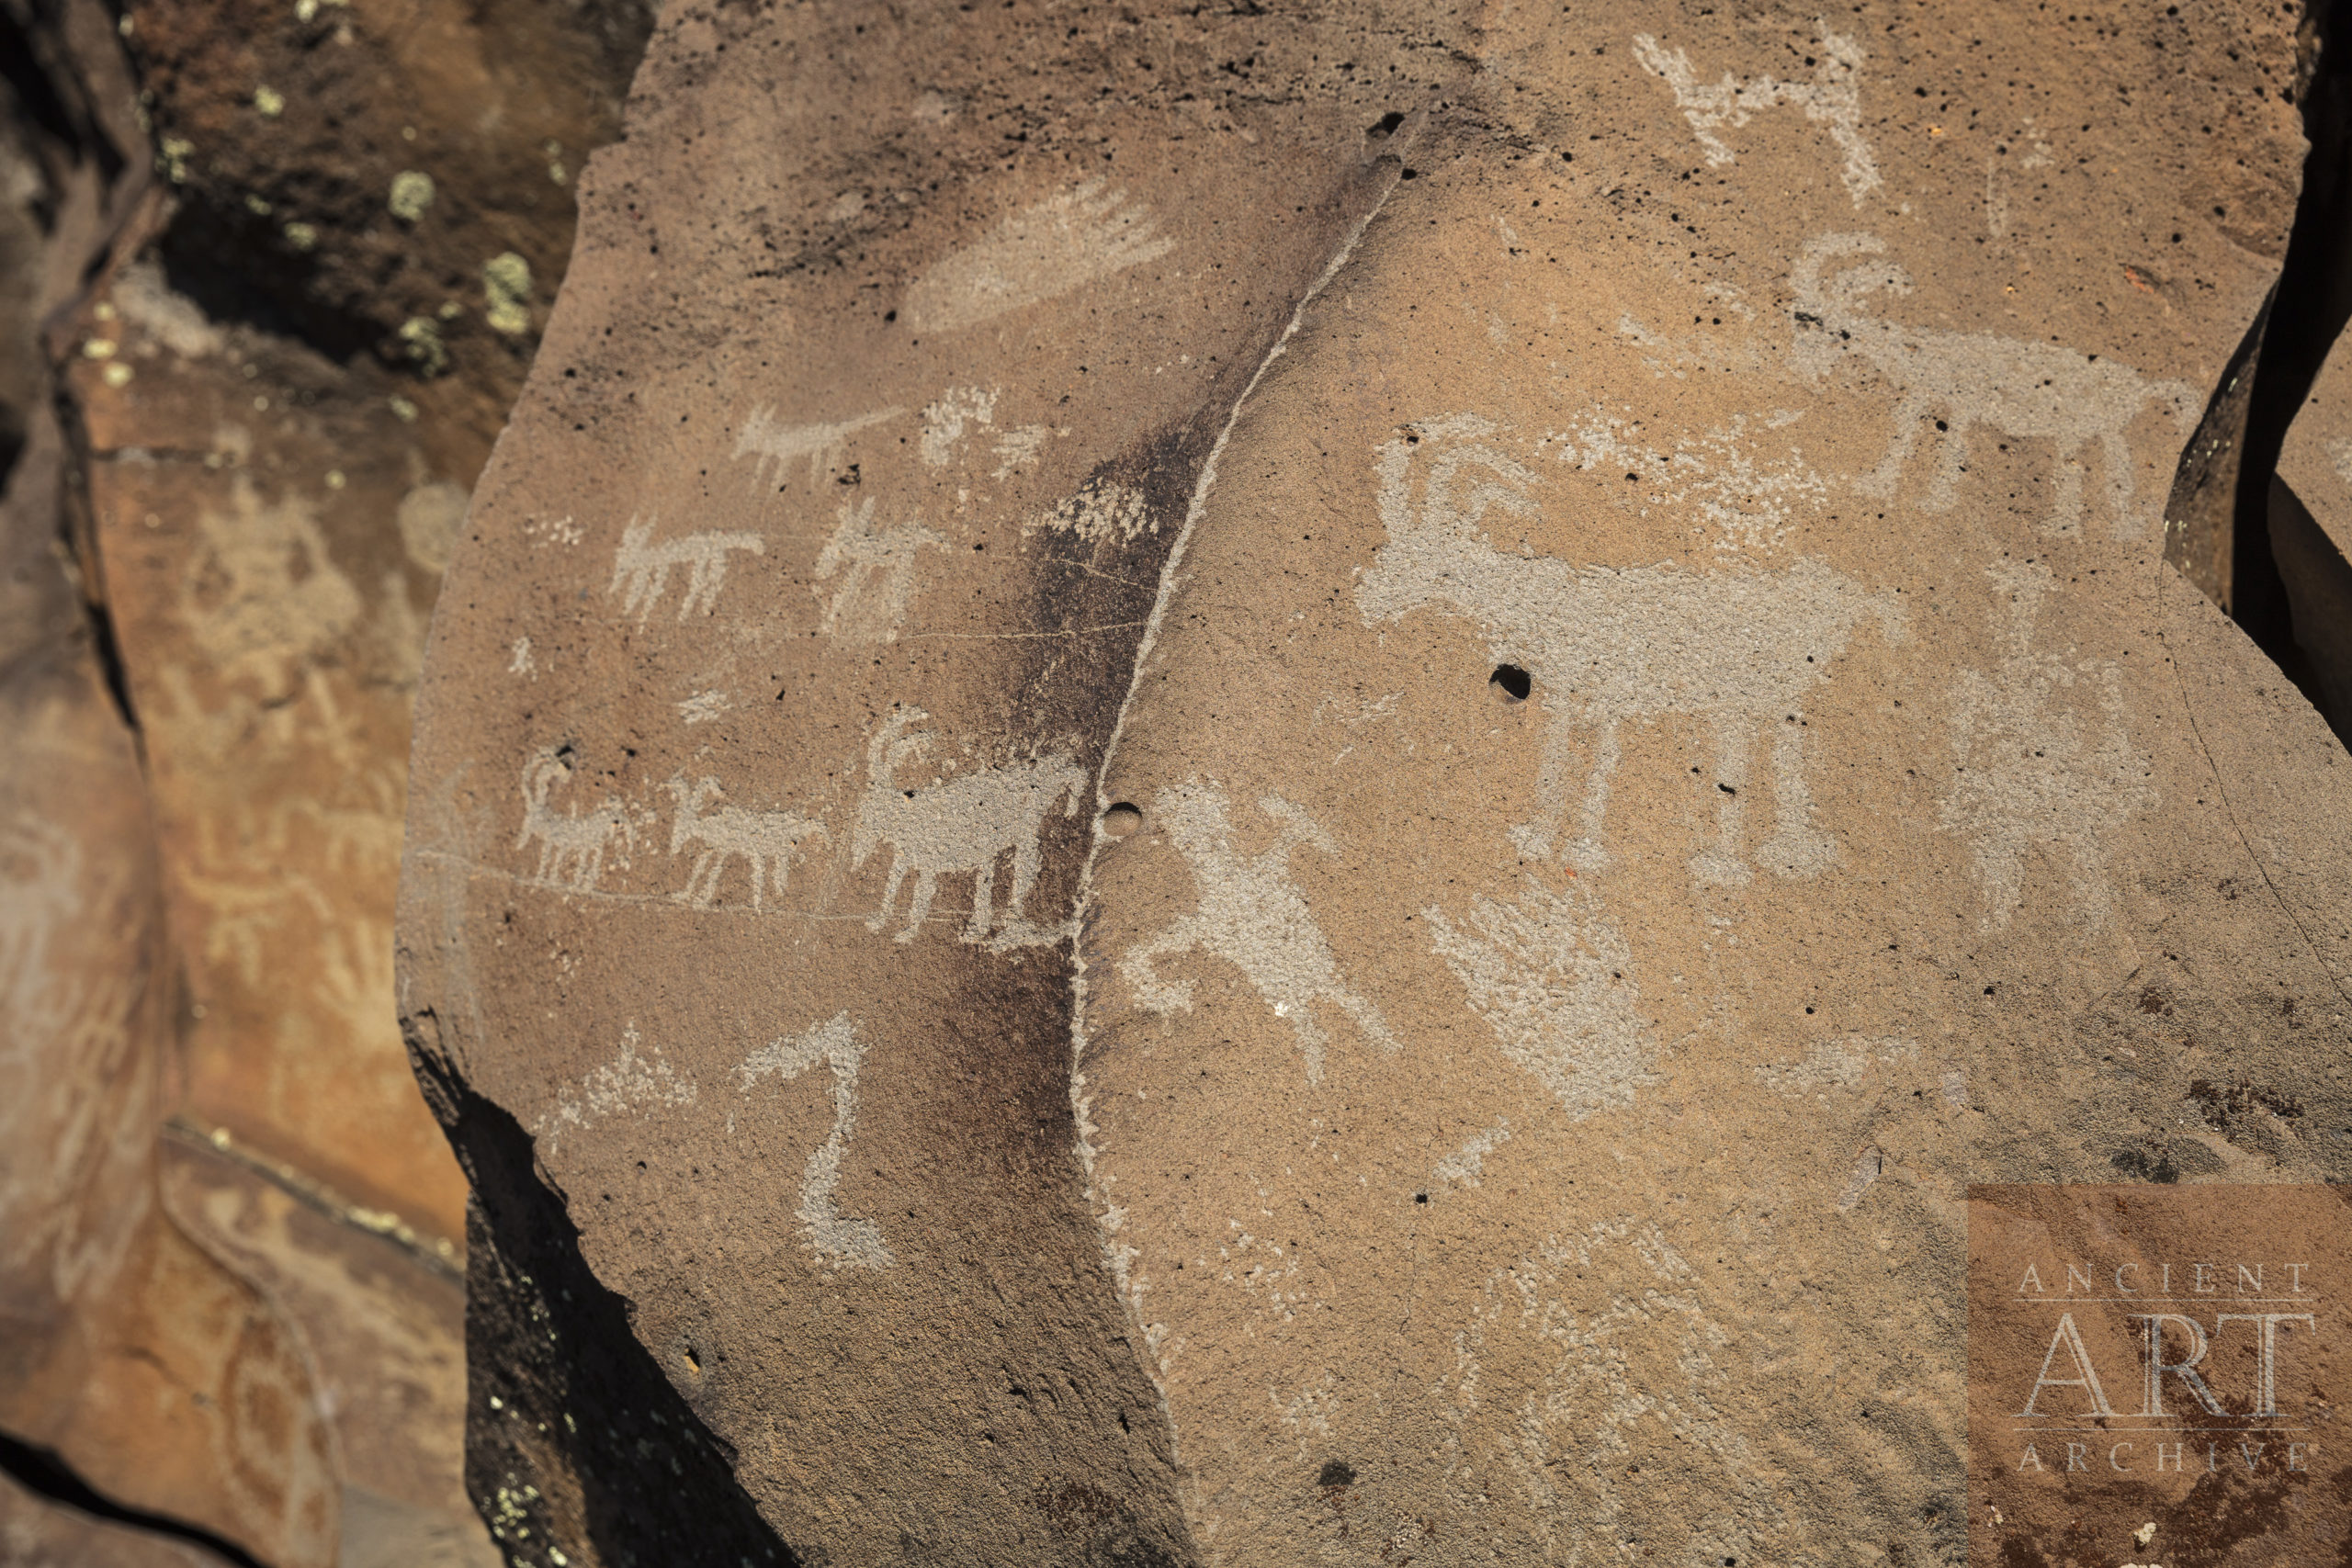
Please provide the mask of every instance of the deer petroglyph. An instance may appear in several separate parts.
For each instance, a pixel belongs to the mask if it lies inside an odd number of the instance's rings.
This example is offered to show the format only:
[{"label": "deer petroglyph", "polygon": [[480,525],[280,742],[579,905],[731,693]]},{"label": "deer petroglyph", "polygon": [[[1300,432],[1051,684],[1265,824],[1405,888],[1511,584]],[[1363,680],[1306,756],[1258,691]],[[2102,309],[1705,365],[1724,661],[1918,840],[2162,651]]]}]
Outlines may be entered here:
[{"label": "deer petroglyph", "polygon": [[738,549],[762,555],[765,541],[757,534],[743,532],[707,532],[683,536],[656,544],[652,540],[655,519],[639,523],[633,517],[616,553],[614,574],[607,593],[624,593],[623,615],[635,615],[641,628],[664,593],[672,569],[682,564],[689,569],[688,583],[676,616],[683,623],[697,610],[710,615],[725,581],[728,553]]},{"label": "deer petroglyph", "polygon": [[514,847],[520,850],[536,841],[540,848],[532,880],[543,886],[567,887],[574,891],[594,891],[602,872],[605,854],[615,835],[621,839],[625,851],[635,849],[635,830],[619,802],[608,795],[589,809],[560,812],[550,807],[549,796],[557,784],[571,779],[573,769],[564,751],[549,748],[537,752],[526,762],[520,778],[525,817]]},{"label": "deer petroglyph", "polygon": [[1873,290],[1903,295],[1911,288],[1909,275],[1893,264],[1854,264],[1826,276],[1833,261],[1884,254],[1884,243],[1865,234],[1831,234],[1806,244],[1792,271],[1792,364],[1799,373],[1815,381],[1852,355],[1877,369],[1898,391],[1888,447],[1878,467],[1854,482],[1863,494],[1892,496],[1911,457],[1922,419],[1936,418],[1943,431],[1937,470],[1920,507],[1932,512],[1950,508],[1968,460],[1970,430],[1980,423],[2013,439],[2048,441],[2055,451],[2051,512],[2041,527],[2053,536],[2077,536],[2083,526],[2083,448],[2095,444],[2099,449],[2111,537],[2129,540],[2143,536],[2148,521],[2135,499],[2129,426],[2148,408],[2168,413],[2183,440],[2193,431],[2202,406],[2195,389],[2181,381],[2150,379],[2128,366],[2055,344],[1989,334],[1915,328],[1883,319],[1862,307]]},{"label": "deer petroglyph", "polygon": [[1300,843],[1337,856],[1338,843],[1299,807],[1271,795],[1259,800],[1260,810],[1279,826],[1273,843],[1253,857],[1234,850],[1227,796],[1216,785],[1193,783],[1181,788],[1161,788],[1155,795],[1156,822],[1167,830],[1193,873],[1200,908],[1125,953],[1121,968],[1141,1006],[1160,1013],[1190,1009],[1193,988],[1192,980],[1165,980],[1156,972],[1155,960],[1197,948],[1238,967],[1277,1015],[1289,1021],[1301,1047],[1309,1083],[1320,1083],[1328,1036],[1314,1011],[1325,1002],[1351,1016],[1363,1035],[1386,1053],[1398,1045],[1375,1005],[1343,984],[1333,952],[1290,874],[1290,857]]},{"label": "deer petroglyph", "polygon": [[[940,874],[971,874],[975,877],[973,904],[962,940],[1002,948],[1047,939],[1026,919],[1023,909],[1041,868],[1040,839],[1045,818],[1055,803],[1065,801],[1063,816],[1075,816],[1089,778],[1067,752],[948,779],[922,788],[904,789],[896,782],[899,769],[927,748],[933,738],[927,730],[906,734],[907,726],[928,718],[923,709],[905,708],[879,724],[867,748],[868,780],[854,834],[853,870],[863,866],[881,842],[891,844],[893,856],[881,905],[866,925],[877,932],[888,922],[903,879],[910,870],[916,877],[907,922],[895,940],[911,942],[928,915]],[[994,908],[996,862],[1008,852],[1012,856],[1012,881],[1001,926]]]},{"label": "deer petroglyph", "polygon": [[[1622,724],[1683,715],[1711,722],[1716,738],[1717,842],[1690,862],[1699,882],[1739,886],[1750,875],[1741,853],[1747,763],[1762,731],[1770,731],[1777,827],[1759,852],[1782,875],[1813,876],[1835,860],[1835,842],[1813,828],[1800,722],[1803,694],[1822,680],[1860,621],[1874,618],[1890,642],[1904,635],[1904,614],[1892,593],[1872,593],[1816,560],[1802,559],[1783,570],[1694,573],[1668,567],[1579,569],[1557,558],[1498,551],[1481,529],[1490,509],[1525,519],[1540,516],[1537,475],[1487,442],[1492,424],[1467,414],[1424,426],[1418,440],[1388,442],[1379,449],[1380,508],[1387,536],[1356,587],[1360,614],[1369,626],[1437,604],[1478,624],[1496,660],[1529,670],[1542,685],[1550,723],[1537,779],[1538,818],[1511,832],[1521,852],[1543,858],[1560,847],[1570,863],[1595,869],[1609,863],[1602,832]],[[1580,837],[1558,845],[1578,722],[1598,732],[1585,787]],[[1412,494],[1416,452],[1427,454],[1419,509]]]},{"label": "deer petroglyph", "polygon": [[827,834],[821,822],[785,811],[755,812],[727,804],[707,812],[704,806],[722,788],[715,778],[705,777],[691,784],[678,775],[665,784],[677,803],[668,852],[674,856],[691,843],[701,844],[685,887],[672,895],[674,899],[706,910],[714,905],[729,858],[741,854],[748,863],[753,910],[761,909],[763,891],[771,879],[779,897],[785,893],[787,874],[806,840]]}]

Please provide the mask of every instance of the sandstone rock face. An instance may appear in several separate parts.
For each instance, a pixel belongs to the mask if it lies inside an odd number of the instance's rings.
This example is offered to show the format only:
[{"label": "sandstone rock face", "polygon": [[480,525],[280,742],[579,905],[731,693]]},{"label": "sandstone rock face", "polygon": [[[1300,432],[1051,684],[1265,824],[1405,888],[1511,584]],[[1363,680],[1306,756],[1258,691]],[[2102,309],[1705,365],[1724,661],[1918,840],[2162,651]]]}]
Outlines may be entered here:
[{"label": "sandstone rock face", "polygon": [[[1259,16],[666,16],[638,83],[629,138],[590,167],[580,251],[544,351],[455,551],[421,696],[401,929],[411,1043],[483,1204],[470,1255],[475,1465],[499,1478],[509,1552],[616,1562],[698,1544],[831,1562],[1945,1561],[1963,1553],[1962,1204],[1971,1181],[2323,1180],[2340,1175],[2352,761],[2292,685],[2165,562],[2161,510],[2184,445],[2277,270],[2300,159],[2285,23],[2248,7],[2102,25],[2001,6],[1951,33],[1877,6],[1814,23],[1616,5],[1555,16],[1384,12],[1377,24]],[[699,1517],[604,1512],[645,1441],[666,1445]]]}]

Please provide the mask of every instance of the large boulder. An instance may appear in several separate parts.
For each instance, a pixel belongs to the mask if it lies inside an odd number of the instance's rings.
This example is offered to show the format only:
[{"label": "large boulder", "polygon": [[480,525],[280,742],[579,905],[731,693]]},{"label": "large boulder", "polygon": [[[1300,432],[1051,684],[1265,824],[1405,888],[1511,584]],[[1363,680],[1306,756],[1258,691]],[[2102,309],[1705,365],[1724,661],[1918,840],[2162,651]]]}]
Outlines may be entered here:
[{"label": "large boulder", "polygon": [[[1972,1181],[2322,1180],[2341,1174],[2340,1010],[2352,961],[2352,763],[2297,690],[2164,559],[2163,506],[2183,448],[2278,268],[2301,155],[2286,22],[2250,6],[2107,26],[2003,5],[1954,31],[1870,6],[1815,23],[1645,6],[1487,16],[671,11],[639,77],[628,139],[590,165],[575,265],[507,436],[476,491],[425,664],[400,919],[411,1047],[474,1182],[472,1462],[499,1482],[508,1548],[615,1563],[668,1550],[844,1562],[1092,1561],[1946,1560],[1964,1538],[1963,1199]],[[632,1508],[647,1443],[677,1468],[662,1506]]]}]

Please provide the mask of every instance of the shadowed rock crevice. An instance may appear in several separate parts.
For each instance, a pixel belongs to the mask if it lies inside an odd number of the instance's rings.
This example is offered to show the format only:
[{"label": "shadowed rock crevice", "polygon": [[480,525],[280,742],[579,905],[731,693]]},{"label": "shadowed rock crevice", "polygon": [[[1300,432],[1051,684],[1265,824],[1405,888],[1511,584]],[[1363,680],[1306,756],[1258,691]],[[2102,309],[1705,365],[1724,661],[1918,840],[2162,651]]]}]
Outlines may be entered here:
[{"label": "shadowed rock crevice", "polygon": [[261,1560],[218,1534],[165,1515],[127,1506],[97,1491],[55,1451],[0,1431],[0,1472],[36,1495],[95,1518],[159,1536],[206,1551],[236,1568],[266,1568]]}]

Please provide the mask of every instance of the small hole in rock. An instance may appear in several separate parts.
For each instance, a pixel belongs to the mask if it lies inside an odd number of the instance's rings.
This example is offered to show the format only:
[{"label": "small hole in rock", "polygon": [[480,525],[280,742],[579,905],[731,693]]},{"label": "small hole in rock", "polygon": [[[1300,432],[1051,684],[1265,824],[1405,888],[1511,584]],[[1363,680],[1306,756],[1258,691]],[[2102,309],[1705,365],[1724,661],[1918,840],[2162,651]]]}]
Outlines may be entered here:
[{"label": "small hole in rock", "polygon": [[1526,699],[1532,692],[1532,677],[1526,670],[1514,664],[1503,664],[1496,668],[1490,676],[1490,683],[1499,689],[1508,700],[1515,702]]},{"label": "small hole in rock", "polygon": [[683,1350],[683,1357],[690,1370],[698,1374],[702,1369],[701,1363],[693,1348],[689,1346]]},{"label": "small hole in rock", "polygon": [[1355,1471],[1344,1461],[1333,1460],[1325,1463],[1318,1475],[1317,1485],[1327,1487],[1345,1487],[1353,1485],[1357,1478]]},{"label": "small hole in rock", "polygon": [[1122,838],[1131,835],[1142,825],[1142,814],[1138,807],[1129,803],[1121,802],[1112,806],[1105,810],[1101,819],[1102,830],[1108,836]]}]

